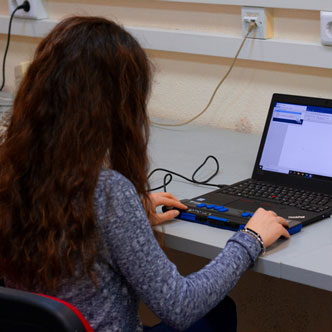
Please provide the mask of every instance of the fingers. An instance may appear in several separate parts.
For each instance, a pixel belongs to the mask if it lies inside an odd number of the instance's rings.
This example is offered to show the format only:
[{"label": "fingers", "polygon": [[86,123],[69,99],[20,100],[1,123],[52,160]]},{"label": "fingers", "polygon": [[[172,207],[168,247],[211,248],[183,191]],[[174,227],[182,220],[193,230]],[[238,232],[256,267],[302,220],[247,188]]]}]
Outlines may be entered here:
[{"label": "fingers", "polygon": [[271,211],[275,217],[274,221],[279,224],[280,224],[281,227],[280,228],[281,236],[284,236],[286,238],[290,238],[290,235],[286,228],[287,226],[288,228],[288,222],[285,218],[278,216],[275,212]]},{"label": "fingers", "polygon": [[153,202],[153,203],[156,207],[162,205],[168,206],[172,206],[179,209],[187,209],[187,206],[182,203],[170,193],[155,193],[150,196]]},{"label": "fingers", "polygon": [[283,226],[288,227],[288,221],[286,219],[279,216],[278,217],[278,222],[283,225]]},{"label": "fingers", "polygon": [[160,199],[158,206],[159,205],[171,206],[179,209],[187,209],[187,206],[180,202],[179,200],[175,199],[163,198],[164,199]]},{"label": "fingers", "polygon": [[286,228],[282,226],[282,231],[281,229],[282,235],[283,236],[288,239],[289,237],[290,239],[290,235]]},{"label": "fingers", "polygon": [[158,225],[167,221],[171,220],[175,218],[179,215],[180,212],[177,210],[170,210],[164,213],[161,213],[156,215],[153,221],[153,225]]},{"label": "fingers", "polygon": [[269,213],[273,216],[277,216],[277,213],[271,210],[269,210],[268,213]]},{"label": "fingers", "polygon": [[[176,209],[182,210],[186,210],[187,206],[182,203],[175,197],[171,194],[167,192],[161,192],[157,193],[152,193],[150,194],[150,198],[152,203],[154,212],[153,212],[151,217],[150,218],[151,225],[155,226],[156,225],[162,224],[164,222],[171,220],[175,218],[179,215],[180,212]],[[156,213],[156,208],[161,205],[162,205],[170,207],[174,207],[175,209],[170,210],[163,213]]]},{"label": "fingers", "polygon": [[257,213],[262,213],[267,212],[264,208],[260,207],[254,212]]},{"label": "fingers", "polygon": [[286,228],[288,227],[288,223],[286,219],[277,215],[274,211],[267,211],[262,208],[259,208],[248,222],[247,224],[248,228],[252,229],[260,235],[266,247],[268,247],[282,236],[287,239],[291,237],[290,236]]}]

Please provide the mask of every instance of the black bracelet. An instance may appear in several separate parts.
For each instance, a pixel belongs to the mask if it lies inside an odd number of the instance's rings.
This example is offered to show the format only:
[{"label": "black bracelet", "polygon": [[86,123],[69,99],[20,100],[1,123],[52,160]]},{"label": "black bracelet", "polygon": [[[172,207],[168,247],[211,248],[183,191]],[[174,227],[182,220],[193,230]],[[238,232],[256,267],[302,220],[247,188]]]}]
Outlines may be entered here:
[{"label": "black bracelet", "polygon": [[246,227],[247,228],[242,229],[241,231],[246,233],[252,236],[257,240],[260,245],[261,249],[261,253],[264,254],[266,252],[266,248],[262,239],[260,235],[256,232],[251,229]]}]

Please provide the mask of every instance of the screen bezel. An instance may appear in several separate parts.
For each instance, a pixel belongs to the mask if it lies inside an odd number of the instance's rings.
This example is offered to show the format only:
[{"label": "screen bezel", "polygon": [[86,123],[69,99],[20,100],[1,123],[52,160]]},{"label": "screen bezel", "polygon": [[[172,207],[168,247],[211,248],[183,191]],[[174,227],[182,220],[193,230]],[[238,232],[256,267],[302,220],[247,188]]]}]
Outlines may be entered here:
[{"label": "screen bezel", "polygon": [[275,183],[279,185],[286,185],[303,189],[332,194],[332,177],[324,177],[323,179],[307,178],[300,176],[293,176],[286,174],[263,170],[259,168],[259,162],[261,158],[265,142],[273,113],[274,107],[277,102],[310,106],[328,107],[332,108],[332,100],[328,99],[282,94],[276,93],[273,94],[270,106],[260,144],[252,176],[253,179]]}]

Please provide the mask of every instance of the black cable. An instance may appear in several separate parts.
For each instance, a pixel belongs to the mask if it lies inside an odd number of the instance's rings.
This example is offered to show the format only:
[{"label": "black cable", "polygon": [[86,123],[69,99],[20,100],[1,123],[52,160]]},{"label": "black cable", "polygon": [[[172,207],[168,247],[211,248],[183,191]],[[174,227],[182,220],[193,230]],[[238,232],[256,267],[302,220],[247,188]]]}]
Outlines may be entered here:
[{"label": "black cable", "polygon": [[[213,156],[209,155],[204,161],[194,172],[191,179],[188,178],[180,174],[170,170],[162,168],[157,168],[150,172],[149,176],[148,174],[148,180],[155,172],[160,171],[162,171],[167,173],[164,177],[163,181],[163,185],[150,189],[150,191],[153,191],[158,190],[163,188],[165,192],[166,190],[166,186],[171,182],[173,178],[172,175],[174,175],[184,179],[185,180],[192,183],[197,184],[221,188],[225,185],[216,184],[212,184],[206,183],[216,176],[219,171],[219,163],[217,159]],[[215,172],[207,179],[203,181],[201,181],[195,180],[195,176],[200,169],[205,165],[210,158],[214,160],[216,163],[217,167]]]},{"label": "black cable", "polygon": [[[219,171],[219,163],[217,159],[214,156],[210,155],[204,160],[204,161],[195,171],[192,176],[192,180],[194,183],[201,184],[207,184],[212,178],[216,176],[216,175]],[[214,174],[213,174],[207,179],[203,181],[199,181],[195,180],[195,176],[199,170],[203,167],[210,158],[211,158],[216,162],[217,168]]]},{"label": "black cable", "polygon": [[2,91],[4,87],[5,83],[5,64],[8,51],[10,42],[10,37],[12,21],[16,12],[21,9],[22,9],[27,12],[30,10],[30,5],[29,1],[24,1],[24,3],[14,9],[10,17],[9,24],[7,39],[7,42],[4,54],[2,68],[3,77],[2,80],[2,84],[0,88],[0,91]]},{"label": "black cable", "polygon": [[[164,192],[168,191],[167,190],[166,186],[172,181],[173,177],[170,173],[168,173],[164,176],[163,183]],[[169,178],[169,179],[167,183],[167,178]]]}]

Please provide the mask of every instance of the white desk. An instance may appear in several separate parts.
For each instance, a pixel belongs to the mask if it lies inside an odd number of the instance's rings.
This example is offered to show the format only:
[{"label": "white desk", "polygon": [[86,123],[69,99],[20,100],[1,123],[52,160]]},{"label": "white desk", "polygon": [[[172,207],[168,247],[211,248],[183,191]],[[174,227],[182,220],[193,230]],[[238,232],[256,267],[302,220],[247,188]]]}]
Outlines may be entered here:
[{"label": "white desk", "polygon": [[[149,152],[151,163],[151,170],[157,167],[166,168],[182,174],[190,178],[195,169],[211,154],[217,157],[221,165],[220,173],[210,182],[218,184],[229,184],[250,177],[255,160],[261,136],[255,135],[238,133],[233,131],[208,127],[185,126],[177,128],[162,128],[152,127],[149,148]],[[301,232],[292,236],[290,240],[280,240],[268,250],[266,254],[259,258],[253,269],[258,272],[275,277],[289,280],[330,291],[332,291],[332,217],[303,228]],[[210,259],[216,256],[225,245],[234,232],[179,220],[175,220],[164,225],[166,245],[171,248]],[[167,189],[180,199],[194,197],[215,189],[211,187],[194,185],[175,177]],[[152,187],[162,184],[163,173],[153,175],[150,183]],[[210,161],[202,176],[211,174],[215,167],[214,163]]]}]

